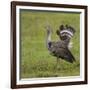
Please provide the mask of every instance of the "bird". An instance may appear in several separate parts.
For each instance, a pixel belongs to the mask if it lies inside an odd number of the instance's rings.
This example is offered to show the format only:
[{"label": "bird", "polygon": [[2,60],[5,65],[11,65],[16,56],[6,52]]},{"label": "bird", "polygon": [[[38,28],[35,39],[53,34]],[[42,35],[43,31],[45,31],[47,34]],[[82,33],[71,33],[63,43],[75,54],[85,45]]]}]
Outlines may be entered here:
[{"label": "bird", "polygon": [[[46,25],[45,29],[46,27],[45,31],[46,29],[47,34],[46,32],[46,44],[47,48],[50,53],[50,55],[51,55],[57,58],[57,64],[60,58],[61,59],[66,61],[70,63],[72,63],[76,60],[75,59],[68,47],[68,41],[67,43],[64,39],[63,41],[63,37],[61,40],[53,41],[51,39],[52,29],[50,25]],[[61,28],[61,26],[63,31],[63,27],[61,24],[60,28]],[[60,37],[62,37],[61,35]]]}]

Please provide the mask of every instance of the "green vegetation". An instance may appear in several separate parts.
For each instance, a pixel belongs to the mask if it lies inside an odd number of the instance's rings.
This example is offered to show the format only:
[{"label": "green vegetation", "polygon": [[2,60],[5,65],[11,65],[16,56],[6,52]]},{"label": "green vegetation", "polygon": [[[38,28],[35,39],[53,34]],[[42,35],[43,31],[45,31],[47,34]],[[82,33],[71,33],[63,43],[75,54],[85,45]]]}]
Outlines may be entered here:
[{"label": "green vegetation", "polygon": [[[75,76],[80,75],[80,62],[79,64],[80,56],[80,45],[79,47],[80,41],[80,35],[79,37],[80,31],[80,14],[78,13],[73,13],[55,12],[49,12],[37,11],[21,10],[20,15],[20,20],[21,26],[20,24],[21,36],[21,56],[20,60],[21,64],[20,66],[21,78],[27,78],[44,77],[52,77],[69,76]],[[52,40],[55,41],[59,40],[59,38],[56,34],[56,30],[58,29],[61,24],[68,24],[74,26],[76,30],[76,32],[74,36],[71,41],[73,42],[73,47],[71,48],[71,52],[72,52],[76,60],[76,62],[72,64],[69,63],[63,60],[60,60],[59,64],[58,62],[58,66],[56,66],[57,60],[56,62],[56,57],[51,56],[49,53],[49,52],[46,47],[46,34],[45,25],[48,23],[46,22],[50,23],[50,24],[53,29]]]}]

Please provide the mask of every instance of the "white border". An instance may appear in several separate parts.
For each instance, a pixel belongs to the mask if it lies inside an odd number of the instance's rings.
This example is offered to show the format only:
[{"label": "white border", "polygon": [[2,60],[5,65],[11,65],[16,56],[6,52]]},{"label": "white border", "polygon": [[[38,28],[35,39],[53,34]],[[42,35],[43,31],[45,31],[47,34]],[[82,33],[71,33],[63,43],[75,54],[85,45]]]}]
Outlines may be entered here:
[{"label": "white border", "polygon": [[[16,81],[17,85],[28,84],[33,84],[42,83],[46,83],[61,82],[71,82],[80,81],[84,81],[84,66],[85,68],[84,63],[84,36],[85,38],[84,33],[84,9],[79,9],[65,8],[58,8],[44,7],[29,6],[16,6],[16,36],[17,34],[16,39],[17,37],[16,45],[17,53],[16,57],[17,55],[16,60],[16,66],[17,64],[16,69],[17,75],[16,73],[17,78],[16,76]],[[76,76],[64,77],[59,77],[45,78],[36,78],[32,79],[34,78],[30,79],[21,79],[20,81],[19,77],[20,73],[19,66],[20,68],[19,64],[20,66],[19,55],[20,57],[19,50],[20,46],[19,43],[20,41],[19,36],[20,38],[19,34],[20,35],[19,33],[20,29],[19,31],[20,27],[19,29],[20,21],[19,22],[20,18],[19,20],[20,16],[19,18],[20,10],[21,9],[26,9],[30,10],[28,9],[39,10],[43,10],[58,11],[63,11],[67,12],[65,11],[70,12],[81,12],[80,17],[80,76]]]}]

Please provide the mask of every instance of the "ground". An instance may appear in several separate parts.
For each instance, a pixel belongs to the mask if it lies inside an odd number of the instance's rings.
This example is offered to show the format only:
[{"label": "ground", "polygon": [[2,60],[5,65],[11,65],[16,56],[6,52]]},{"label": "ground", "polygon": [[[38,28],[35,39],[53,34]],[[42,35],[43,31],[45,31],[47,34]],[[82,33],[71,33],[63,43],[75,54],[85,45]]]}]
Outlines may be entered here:
[{"label": "ground", "polygon": [[[45,77],[53,77],[70,76],[76,76],[80,75],[80,45],[79,47],[80,43],[80,15],[79,13],[75,13],[55,12],[50,12],[44,11],[46,12],[40,11],[35,11],[25,10],[21,10],[20,13],[20,30],[21,38],[20,36],[21,44],[20,42],[21,47],[20,49],[21,53],[20,62],[20,73],[21,78],[28,78]],[[56,62],[56,57],[55,57],[51,55],[46,47],[46,35],[45,24],[46,26],[48,22],[49,23],[53,29],[52,40],[54,41],[58,41],[59,39],[59,38],[56,34],[56,30],[58,29],[61,24],[68,24],[74,27],[76,31],[75,35],[74,36],[71,40],[73,43],[73,48],[72,46],[71,51],[74,56],[76,60],[77,61],[72,64],[67,62],[63,60],[60,60],[59,64],[58,62],[58,66],[56,66],[57,60]]]}]

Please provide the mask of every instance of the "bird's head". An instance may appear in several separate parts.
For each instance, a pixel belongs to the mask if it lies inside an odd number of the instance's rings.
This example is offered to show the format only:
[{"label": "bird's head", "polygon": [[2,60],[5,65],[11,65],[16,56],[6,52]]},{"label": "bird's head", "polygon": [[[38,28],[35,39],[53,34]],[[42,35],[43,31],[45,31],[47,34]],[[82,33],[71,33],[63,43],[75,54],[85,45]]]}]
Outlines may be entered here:
[{"label": "bird's head", "polygon": [[51,26],[50,25],[46,25],[45,28],[45,29],[47,32],[47,34],[51,34],[53,32]]}]

